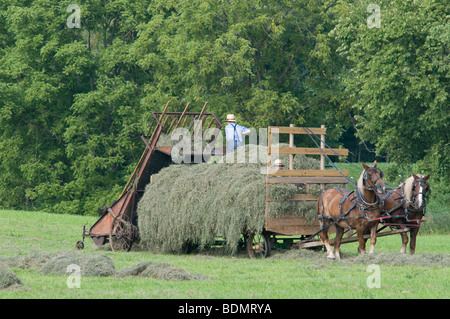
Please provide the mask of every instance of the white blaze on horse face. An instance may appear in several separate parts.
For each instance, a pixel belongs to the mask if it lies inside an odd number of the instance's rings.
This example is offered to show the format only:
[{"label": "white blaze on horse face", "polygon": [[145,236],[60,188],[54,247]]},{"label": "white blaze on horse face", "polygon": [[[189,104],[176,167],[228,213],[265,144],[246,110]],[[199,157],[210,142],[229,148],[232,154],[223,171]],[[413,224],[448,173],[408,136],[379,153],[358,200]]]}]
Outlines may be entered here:
[{"label": "white blaze on horse face", "polygon": [[418,199],[419,201],[418,206],[419,208],[422,207],[423,197],[422,190],[423,192],[423,188],[424,187],[420,186]]}]

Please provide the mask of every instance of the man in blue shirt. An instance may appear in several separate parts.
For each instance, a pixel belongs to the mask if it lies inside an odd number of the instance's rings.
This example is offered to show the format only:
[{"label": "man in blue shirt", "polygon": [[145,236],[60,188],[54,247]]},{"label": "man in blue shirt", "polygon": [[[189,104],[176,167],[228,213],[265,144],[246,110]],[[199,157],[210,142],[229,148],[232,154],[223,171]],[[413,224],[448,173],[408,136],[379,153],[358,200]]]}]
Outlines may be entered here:
[{"label": "man in blue shirt", "polygon": [[226,139],[226,147],[227,153],[231,153],[238,147],[243,145],[243,135],[250,134],[250,130],[247,128],[236,123],[234,114],[228,114],[226,121],[229,124],[225,127]]}]

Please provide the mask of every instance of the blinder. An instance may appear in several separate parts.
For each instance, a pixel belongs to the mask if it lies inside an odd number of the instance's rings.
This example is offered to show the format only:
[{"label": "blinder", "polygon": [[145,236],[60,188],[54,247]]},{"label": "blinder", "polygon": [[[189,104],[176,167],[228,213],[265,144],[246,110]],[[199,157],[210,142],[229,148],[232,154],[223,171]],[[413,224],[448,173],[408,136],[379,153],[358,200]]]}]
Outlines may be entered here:
[{"label": "blinder", "polygon": [[[412,194],[414,198],[420,194],[425,195],[425,193],[430,192],[430,188],[429,184],[427,184],[426,180],[421,178],[422,179],[416,179],[413,184],[412,187]],[[415,187],[415,182],[417,182],[418,180],[419,184],[423,189],[423,191],[416,194],[414,194]]]}]

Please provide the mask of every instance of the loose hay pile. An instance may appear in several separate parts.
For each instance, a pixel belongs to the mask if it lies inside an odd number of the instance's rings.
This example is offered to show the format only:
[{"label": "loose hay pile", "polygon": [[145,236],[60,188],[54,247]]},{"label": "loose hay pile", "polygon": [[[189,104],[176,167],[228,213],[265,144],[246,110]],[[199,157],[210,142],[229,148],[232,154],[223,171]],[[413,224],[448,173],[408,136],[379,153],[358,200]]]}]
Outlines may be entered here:
[{"label": "loose hay pile", "polygon": [[141,277],[150,277],[158,279],[179,281],[198,280],[205,280],[209,279],[208,277],[200,274],[192,274],[188,272],[183,268],[175,267],[169,264],[165,263],[142,262],[132,266],[124,268],[116,272],[116,277],[136,276]]},{"label": "loose hay pile", "polygon": [[5,267],[4,268],[1,264],[0,267],[0,290],[5,289],[16,286],[22,284],[18,277],[11,271]]},{"label": "loose hay pile", "polygon": [[330,268],[330,265],[368,265],[373,264],[398,267],[407,266],[414,267],[418,266],[425,267],[437,266],[438,267],[450,267],[450,254],[426,254],[428,253],[412,255],[405,254],[380,252],[372,254],[368,254],[368,253],[360,255],[349,254],[339,261],[327,261],[325,253],[304,249],[293,249],[291,250],[279,251],[272,254],[271,258],[279,260],[290,259],[297,259],[309,262],[307,265],[303,265],[302,268],[315,269],[326,269]]},{"label": "loose hay pile", "polygon": [[108,256],[97,254],[88,255],[86,254],[79,254],[72,252],[66,252],[50,259],[45,263],[42,266],[39,271],[40,273],[62,275],[67,275],[67,267],[72,264],[78,265],[81,271],[81,275],[86,276],[98,276],[102,277],[113,276],[115,273],[115,267],[113,262]]},{"label": "loose hay pile", "polygon": [[33,268],[38,269],[42,267],[48,260],[54,257],[51,253],[39,251],[34,251],[28,254],[20,254],[16,256],[12,257],[4,257],[0,256],[0,265],[4,265],[10,268],[27,269]]},{"label": "loose hay pile", "polygon": [[182,268],[173,266],[166,263],[157,263],[148,261],[138,263],[132,266],[123,268],[116,271],[114,263],[108,256],[100,254],[87,254],[83,253],[66,251],[67,252],[50,253],[34,251],[27,255],[19,255],[5,258],[0,256],[0,289],[4,289],[17,285],[21,285],[20,280],[7,268],[32,269],[36,269],[38,273],[67,276],[70,272],[67,267],[72,264],[79,266],[82,276],[89,276],[108,277],[112,276],[119,277],[133,276],[144,277],[149,277],[157,279],[177,281],[202,280],[209,280],[209,277],[198,273],[190,273]]},{"label": "loose hay pile", "polygon": [[[227,159],[222,157],[212,157],[209,163],[171,165],[153,176],[152,183],[148,185],[144,194],[138,205],[138,221],[142,245],[151,250],[179,253],[183,251],[187,244],[195,244],[200,250],[215,242],[216,235],[226,239],[225,248],[232,253],[236,252],[242,233],[257,233],[262,231],[265,219],[265,175],[261,173],[261,168],[267,164],[254,163],[254,159],[259,159],[259,163],[264,163],[267,156],[267,147],[245,146],[245,158],[240,157],[239,150],[235,151],[233,164],[227,164]],[[269,193],[274,201],[270,203],[270,215],[281,216],[285,214],[296,214],[304,217],[311,222],[316,217],[315,202],[287,202],[297,193],[305,193],[304,185],[282,184],[270,184]],[[294,160],[294,169],[319,169],[319,160],[297,154]],[[310,192],[318,194],[321,188],[311,185]],[[289,155],[280,155],[281,159],[287,165]]]}]

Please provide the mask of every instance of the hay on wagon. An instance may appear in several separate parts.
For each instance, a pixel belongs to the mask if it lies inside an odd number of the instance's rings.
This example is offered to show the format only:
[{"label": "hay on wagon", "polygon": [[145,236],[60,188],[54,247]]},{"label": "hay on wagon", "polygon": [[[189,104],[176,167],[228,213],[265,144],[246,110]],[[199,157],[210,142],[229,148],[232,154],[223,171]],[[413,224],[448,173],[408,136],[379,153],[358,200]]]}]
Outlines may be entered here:
[{"label": "hay on wagon", "polygon": [[[189,244],[195,244],[200,250],[215,242],[216,235],[225,239],[225,247],[228,252],[235,253],[242,234],[262,232],[265,220],[265,209],[266,187],[264,171],[267,154],[267,148],[263,146],[248,145],[233,152],[234,161],[221,157],[212,157],[208,163],[171,165],[152,177],[152,183],[147,186],[144,194],[138,205],[138,222],[142,246],[150,250],[179,253]],[[304,185],[282,184],[270,184],[269,193],[272,198],[269,211],[272,216],[282,216],[286,214],[297,214],[312,222],[316,216],[315,202],[297,202],[287,201],[297,194],[306,192]],[[318,169],[320,165],[317,159],[296,154],[294,161],[294,169]],[[319,193],[320,189],[318,185],[311,185],[310,193]],[[279,155],[284,164],[288,164],[288,155]],[[244,161],[241,155],[244,150]],[[254,163],[256,157],[259,163]]]}]

